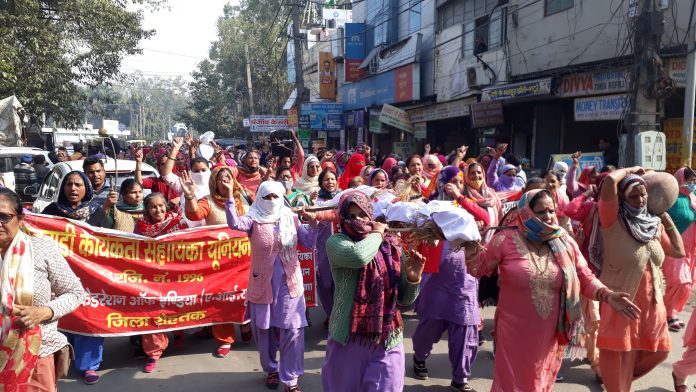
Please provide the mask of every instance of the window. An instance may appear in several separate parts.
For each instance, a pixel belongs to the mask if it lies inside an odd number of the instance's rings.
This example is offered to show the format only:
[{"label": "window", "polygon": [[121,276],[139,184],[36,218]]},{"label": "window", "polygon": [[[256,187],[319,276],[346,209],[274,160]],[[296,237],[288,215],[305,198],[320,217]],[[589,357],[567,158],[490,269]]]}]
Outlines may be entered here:
[{"label": "window", "polygon": [[574,0],[545,0],[545,15],[548,16],[559,12],[565,10],[572,8],[574,4]]},{"label": "window", "polygon": [[[507,13],[505,7],[487,7],[488,12],[474,19],[467,20],[464,24],[464,37],[463,41],[464,57],[469,57],[474,55],[501,48],[504,42],[506,31],[505,32]],[[465,15],[468,15],[468,8],[465,7]],[[474,14],[472,9],[470,14]]]},{"label": "window", "polygon": [[409,35],[414,33],[420,30],[421,26],[421,4],[422,0],[410,0],[409,21]]}]

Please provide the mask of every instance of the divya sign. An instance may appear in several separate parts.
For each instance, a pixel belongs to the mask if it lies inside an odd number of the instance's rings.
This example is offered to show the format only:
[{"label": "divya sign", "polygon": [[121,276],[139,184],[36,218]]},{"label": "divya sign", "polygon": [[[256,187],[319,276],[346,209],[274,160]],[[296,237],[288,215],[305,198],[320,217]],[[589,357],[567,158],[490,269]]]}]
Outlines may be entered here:
[{"label": "divya sign", "polygon": [[627,87],[630,80],[630,74],[625,67],[620,69],[580,73],[567,75],[562,78],[558,91],[558,95],[562,97],[586,96],[593,95],[600,95],[627,91]]}]

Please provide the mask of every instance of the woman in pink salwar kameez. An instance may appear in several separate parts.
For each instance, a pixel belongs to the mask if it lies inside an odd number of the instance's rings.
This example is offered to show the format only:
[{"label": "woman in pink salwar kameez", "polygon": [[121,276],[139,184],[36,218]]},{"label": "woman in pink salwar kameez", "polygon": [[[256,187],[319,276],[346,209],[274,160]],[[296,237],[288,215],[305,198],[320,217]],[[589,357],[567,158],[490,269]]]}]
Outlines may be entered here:
[{"label": "woman in pink salwar kameez", "polygon": [[627,309],[631,311],[630,317],[637,318],[639,310],[627,298],[627,294],[610,291],[592,274],[574,240],[558,226],[553,198],[548,190],[534,190],[523,195],[518,206],[517,230],[504,230],[495,235],[485,249],[467,251],[467,267],[471,275],[478,277],[499,271],[500,294],[496,319],[496,334],[497,348],[494,365],[494,377],[491,391],[512,392],[547,392],[552,390],[567,344],[576,345],[581,317],[580,295],[607,302],[616,309]]}]

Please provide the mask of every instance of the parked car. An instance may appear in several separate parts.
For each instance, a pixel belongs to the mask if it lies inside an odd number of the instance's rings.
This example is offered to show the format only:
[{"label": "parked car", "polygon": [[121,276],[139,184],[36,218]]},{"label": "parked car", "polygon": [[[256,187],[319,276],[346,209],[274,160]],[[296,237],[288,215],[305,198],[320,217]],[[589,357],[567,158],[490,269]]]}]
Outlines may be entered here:
[{"label": "parked car", "polygon": [[13,168],[20,163],[22,157],[26,155],[44,155],[46,159],[47,167],[52,168],[53,164],[48,156],[49,152],[41,149],[28,147],[0,147],[0,172],[2,176],[2,180],[5,187],[15,191],[15,184]]},{"label": "parked car", "polygon": [[[61,162],[55,165],[42,184],[37,193],[35,202],[31,208],[32,212],[39,213],[52,202],[56,202],[60,191],[59,187],[63,179],[68,173],[76,170],[82,171],[83,160],[76,161]],[[107,178],[115,178],[117,173],[117,188],[120,188],[121,183],[127,178],[135,178],[135,161],[107,159],[104,164]],[[146,163],[142,163],[141,172],[143,178],[150,177],[156,177],[160,175],[155,168]],[[149,194],[149,189],[144,190],[145,195]],[[118,166],[118,172],[115,170]]]}]

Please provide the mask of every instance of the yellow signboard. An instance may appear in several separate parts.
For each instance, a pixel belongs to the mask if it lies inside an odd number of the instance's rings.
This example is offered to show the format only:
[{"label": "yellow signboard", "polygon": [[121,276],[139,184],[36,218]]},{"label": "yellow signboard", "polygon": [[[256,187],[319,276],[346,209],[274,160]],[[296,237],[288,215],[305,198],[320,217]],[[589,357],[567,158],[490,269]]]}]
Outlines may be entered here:
[{"label": "yellow signboard", "polygon": [[[666,171],[670,173],[673,173],[684,165],[687,151],[683,151],[683,118],[672,118],[670,119],[665,119],[662,124],[666,139],[667,164]],[[692,158],[691,167],[695,167],[696,163],[696,154],[692,154]],[[692,152],[693,150],[693,139],[692,141]]]}]

